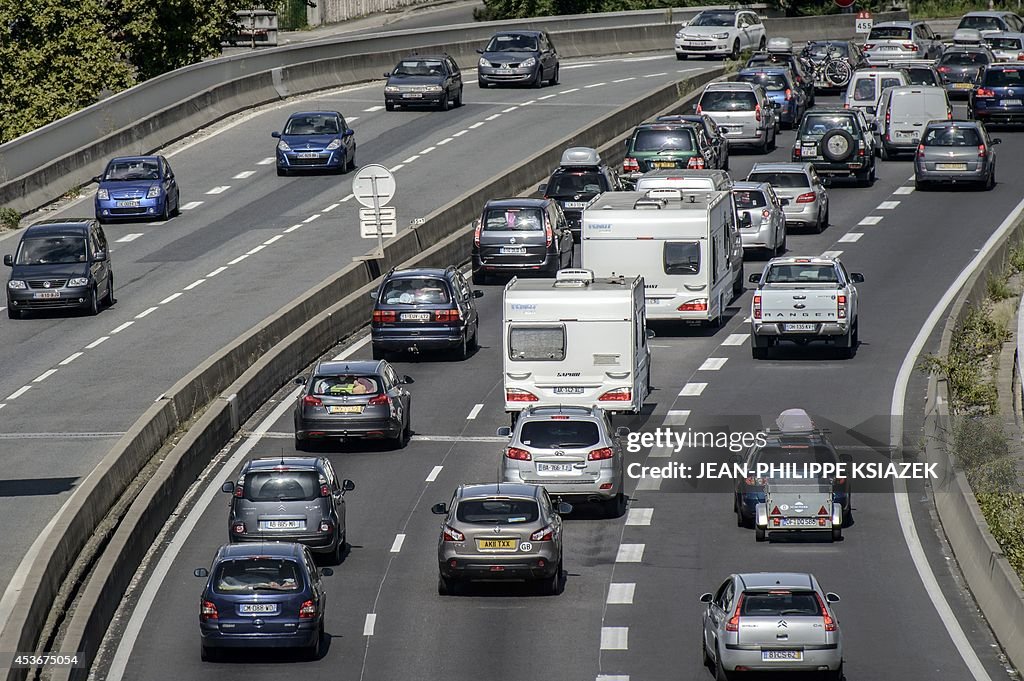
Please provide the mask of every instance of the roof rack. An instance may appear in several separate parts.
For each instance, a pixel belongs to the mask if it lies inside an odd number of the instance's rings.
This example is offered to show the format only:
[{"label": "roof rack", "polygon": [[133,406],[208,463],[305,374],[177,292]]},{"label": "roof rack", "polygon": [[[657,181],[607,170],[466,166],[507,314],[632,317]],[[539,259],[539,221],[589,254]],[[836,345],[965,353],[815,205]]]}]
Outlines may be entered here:
[{"label": "roof rack", "polygon": [[588,147],[571,147],[563,152],[560,162],[560,166],[565,167],[590,167],[602,165],[602,162],[599,153],[596,149]]},{"label": "roof rack", "polygon": [[813,420],[804,409],[795,408],[782,411],[776,421],[776,427],[766,429],[765,433],[787,435],[802,435],[823,434],[831,431],[817,427]]},{"label": "roof rack", "polygon": [[594,283],[594,274],[592,270],[584,269],[574,269],[568,268],[560,270],[556,273],[554,286],[559,287],[584,287]]}]

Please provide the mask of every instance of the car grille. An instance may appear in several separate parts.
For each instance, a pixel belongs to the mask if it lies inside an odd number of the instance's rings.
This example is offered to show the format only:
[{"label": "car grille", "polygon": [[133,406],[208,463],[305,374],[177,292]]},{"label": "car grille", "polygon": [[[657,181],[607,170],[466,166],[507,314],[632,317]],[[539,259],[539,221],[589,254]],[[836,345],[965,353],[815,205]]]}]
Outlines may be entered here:
[{"label": "car grille", "polygon": [[66,298],[62,299],[57,299],[35,300],[23,301],[19,303],[19,309],[62,308],[77,305],[77,299],[71,299]]},{"label": "car grille", "polygon": [[[512,63],[508,63],[508,67],[512,69],[520,67],[520,63]],[[501,68],[503,63],[497,63],[491,62],[490,64],[492,68]]]},{"label": "car grille", "polygon": [[687,44],[682,46],[685,50],[690,51],[711,51],[716,49],[716,45],[701,45]]},{"label": "car grille", "polygon": [[140,190],[133,190],[127,191],[111,192],[109,197],[114,200],[132,200],[145,198],[146,193]]},{"label": "car grille", "polygon": [[329,156],[325,156],[318,158],[303,158],[293,157],[289,159],[292,166],[315,166],[326,165],[329,159]]},{"label": "car grille", "polygon": [[409,85],[405,86],[400,86],[399,91],[400,93],[411,92],[428,92],[431,86],[421,85]]},{"label": "car grille", "polygon": [[128,208],[117,207],[109,209],[111,215],[135,215],[144,214],[147,208],[141,207]]},{"label": "car grille", "polygon": [[[68,279],[51,279],[49,280],[29,280],[28,283],[29,287],[33,289],[42,289],[46,288],[55,289],[64,287],[67,283]],[[47,281],[50,285],[47,286]]]}]

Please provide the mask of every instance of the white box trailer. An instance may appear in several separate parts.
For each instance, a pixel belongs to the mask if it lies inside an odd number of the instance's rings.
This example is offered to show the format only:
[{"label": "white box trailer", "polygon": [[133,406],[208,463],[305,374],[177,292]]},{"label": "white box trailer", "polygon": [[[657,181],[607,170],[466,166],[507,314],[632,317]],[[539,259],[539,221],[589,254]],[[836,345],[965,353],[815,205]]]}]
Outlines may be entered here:
[{"label": "white box trailer", "polygon": [[582,264],[598,277],[643,276],[645,289],[647,319],[695,321],[721,323],[728,303],[743,291],[742,241],[737,229],[730,191],[691,191],[676,189],[653,189],[646,192],[612,192],[603,194],[584,210],[582,232]]},{"label": "white box trailer", "polygon": [[503,367],[506,411],[516,415],[529,405],[551,405],[598,406],[608,411],[638,413],[650,391],[650,352],[645,319],[644,284],[642,277],[598,279],[589,270],[561,270],[555,279],[511,279],[503,292]]}]

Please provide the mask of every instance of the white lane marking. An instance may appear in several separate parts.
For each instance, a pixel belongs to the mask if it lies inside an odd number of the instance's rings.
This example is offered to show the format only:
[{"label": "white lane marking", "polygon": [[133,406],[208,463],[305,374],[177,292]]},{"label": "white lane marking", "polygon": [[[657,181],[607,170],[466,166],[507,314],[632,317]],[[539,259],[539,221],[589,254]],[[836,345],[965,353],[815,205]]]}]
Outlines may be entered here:
[{"label": "white lane marking", "polygon": [[2,408],[6,407],[6,403],[0,403],[0,409],[4,409]]},{"label": "white lane marking", "polygon": [[324,213],[330,212],[337,208],[340,204],[341,203],[333,203],[321,210]]},{"label": "white lane marking", "polygon": [[69,364],[84,354],[83,352],[76,352],[71,355],[59,363],[59,366],[65,366]]},{"label": "white lane marking", "polygon": [[266,248],[266,244],[261,244],[249,250],[246,254],[249,255],[253,255],[257,253]]},{"label": "white lane marking", "polygon": [[217,268],[206,275],[207,278],[210,278],[216,276],[227,269],[228,268],[223,266]]},{"label": "white lane marking", "polygon": [[190,201],[185,204],[181,205],[180,210],[190,210],[194,209],[198,207],[204,203],[203,201]]},{"label": "white lane marking", "polygon": [[721,345],[725,346],[740,346],[744,344],[749,336],[749,333],[738,333],[734,334],[730,334]]},{"label": "white lane marking", "polygon": [[601,634],[601,650],[628,650],[628,627],[602,627]]},{"label": "white lane marking", "polygon": [[285,233],[290,233],[295,231],[301,228],[302,224],[301,223],[292,226],[282,231]]},{"label": "white lane marking", "polygon": [[502,110],[502,113],[509,113],[519,108],[519,106],[512,106]]},{"label": "white lane marking", "polygon": [[269,165],[274,163],[276,158],[272,157],[267,157],[257,162],[257,165]]},{"label": "white lane marking", "polygon": [[652,448],[648,455],[651,458],[671,458],[674,452],[672,447],[668,446],[663,446],[659,448]]},{"label": "white lane marking", "polygon": [[721,369],[727,361],[728,358],[707,358],[698,369],[698,371],[717,371]]},{"label": "white lane marking", "polygon": [[453,133],[453,137],[459,137],[467,133],[469,131],[464,129],[459,131],[455,133]]},{"label": "white lane marking", "polygon": [[707,386],[707,383],[699,383],[692,382],[685,384],[679,393],[679,396],[700,396]]},{"label": "white lane marking", "polygon": [[320,217],[320,214],[315,214],[308,217],[304,220],[302,222],[303,224],[307,224],[312,222]]},{"label": "white lane marking", "polygon": [[230,186],[217,186],[212,188],[205,193],[208,195],[214,195],[222,193],[230,189]]},{"label": "white lane marking", "polygon": [[424,481],[428,482],[434,482],[443,469],[443,465],[435,465],[432,469]]},{"label": "white lane marking", "polygon": [[578,64],[566,65],[561,65],[560,69],[564,70],[568,70],[584,68],[592,67],[598,64],[596,63],[582,63]]},{"label": "white lane marking", "polygon": [[877,206],[877,210],[892,210],[896,208],[900,205],[901,201],[884,201]]},{"label": "white lane marking", "polygon": [[670,55],[656,55],[654,56],[640,57],[626,58],[610,60],[608,61],[612,61],[624,63],[628,63],[643,62],[663,59]]},{"label": "white lane marking", "polygon": [[467,420],[475,420],[482,409],[484,405],[482,404],[475,404],[475,405],[467,416]]},{"label": "white lane marking", "polygon": [[867,216],[861,220],[858,224],[858,226],[871,226],[879,224],[882,221],[884,216]]},{"label": "white lane marking", "polygon": [[670,410],[666,413],[665,424],[668,425],[681,426],[685,424],[691,413],[691,410]]},{"label": "white lane marking", "polygon": [[143,235],[143,233],[130,233],[120,238],[115,241],[117,243],[122,243],[134,241]]},{"label": "white lane marking", "polygon": [[167,304],[173,301],[184,294],[181,292],[176,292],[167,297],[161,301],[160,301],[159,305]]},{"label": "white lane marking", "polygon": [[53,368],[46,371],[42,374],[33,380],[33,383],[39,383],[43,381],[57,372],[57,368]]},{"label": "white lane marking", "polygon": [[110,336],[102,336],[91,343],[85,346],[85,349],[94,349],[107,340],[109,340]]},{"label": "white lane marking", "polygon": [[[997,228],[970,262],[963,269],[935,305],[909,349],[900,367],[894,387],[890,409],[891,417],[890,445],[897,453],[903,442],[904,412],[907,388],[919,356],[938,323],[945,317],[945,312],[969,278],[1012,228],[1024,209],[1023,199]],[[899,522],[911,557],[930,599],[956,648],[976,681],[992,681],[967,638],[931,568],[917,532],[904,481],[897,478],[894,482],[894,494]]]},{"label": "white lane marking", "polygon": [[610,583],[606,603],[609,604],[632,604],[633,602],[636,584],[634,583]]},{"label": "white lane marking", "polygon": [[358,120],[361,118],[358,116],[351,116],[346,119],[348,121],[353,121]]},{"label": "white lane marking", "polygon": [[405,164],[400,163],[390,168],[389,167],[389,171],[393,173],[405,167]]},{"label": "white lane marking", "polygon": [[838,258],[844,251],[838,250],[830,250],[822,253],[821,256],[823,258]]},{"label": "white lane marking", "polygon": [[379,111],[385,108],[383,105],[375,105],[363,110],[365,112],[374,112]]},{"label": "white lane marking", "polygon": [[398,553],[401,549],[407,535],[403,533],[397,533],[395,539],[391,547],[390,552],[393,553]]},{"label": "white lane marking", "polygon": [[127,321],[113,329],[109,334],[114,335],[128,328],[136,322],[133,321]]},{"label": "white lane marking", "polygon": [[437,142],[437,146],[441,146],[446,144],[454,140],[454,137],[447,137]]},{"label": "white lane marking", "polygon": [[647,526],[651,525],[654,508],[630,508],[627,514],[625,525],[630,526]]},{"label": "white lane marking", "polygon": [[659,491],[661,486],[662,478],[648,477],[642,477],[637,483],[635,490],[638,491]]},{"label": "white lane marking", "polygon": [[263,243],[264,246],[270,245],[283,238],[284,236],[283,234],[279,234],[272,237]]},{"label": "white lane marking", "polygon": [[486,121],[491,121],[503,115],[500,113],[496,113],[489,116],[484,119]]},{"label": "white lane marking", "polygon": [[631,562],[636,563],[641,562],[645,546],[644,544],[620,544],[616,558],[616,562]]},{"label": "white lane marking", "polygon": [[865,234],[861,233],[851,232],[844,235],[837,240],[837,242],[842,243],[848,243],[857,242]]},{"label": "white lane marking", "polygon": [[229,265],[234,265],[239,263],[245,259],[249,257],[249,255],[248,254],[244,254],[232,260],[227,263]]},{"label": "white lane marking", "polygon": [[364,636],[372,636],[374,633],[375,623],[377,615],[373,613],[368,613],[365,620],[364,624],[363,633]]},{"label": "white lane marking", "polygon": [[242,171],[231,178],[234,179],[246,179],[250,177],[257,172],[253,170],[245,170],[247,171]]},{"label": "white lane marking", "polygon": [[482,120],[472,124],[468,126],[468,129],[475,129],[485,124]]},{"label": "white lane marking", "polygon": [[545,100],[556,97],[557,93],[555,94],[551,94],[539,97],[538,99],[541,100]]},{"label": "white lane marking", "polygon": [[346,202],[354,198],[354,194],[350,193],[341,199],[342,202]]},{"label": "white lane marking", "polygon": [[423,155],[427,154],[431,152],[437,148],[436,146],[431,146],[419,152],[419,155]]},{"label": "white lane marking", "polygon": [[[108,681],[121,681],[139,635],[165,579],[185,544],[191,538],[195,528],[213,502],[220,499],[222,479],[219,475],[213,478],[172,538],[142,590],[138,602],[132,612],[119,642],[107,676]],[[233,455],[224,463],[223,470],[232,471],[244,461],[266,432],[293,407],[293,400],[303,391],[300,386],[278,403],[270,413],[247,438]],[[348,348],[335,359],[341,361],[371,341],[368,335]],[[8,594],[9,586],[1,602],[0,615],[9,614],[15,592]],[[10,583],[19,590],[24,582],[24,575],[20,567]],[[28,556],[36,556],[40,549],[33,544]],[[41,536],[48,536],[49,526]]]},{"label": "white lane marking", "polygon": [[601,674],[596,677],[596,681],[630,681],[630,675],[611,675]]},{"label": "white lane marking", "polygon": [[529,100],[525,102],[518,106],[527,106],[535,103],[537,101],[535,100]]},{"label": "white lane marking", "polygon": [[[135,316],[135,319],[139,319],[143,318],[147,316],[158,309],[156,306],[154,306],[147,309]],[[213,275],[208,275],[211,276]]]},{"label": "white lane marking", "polygon": [[595,83],[584,86],[586,90],[587,89],[603,86],[608,84],[605,82],[597,82],[599,83]]},{"label": "white lane marking", "polygon": [[406,159],[401,163],[406,164],[408,164],[413,162],[419,158],[420,158],[420,154],[416,154]]},{"label": "white lane marking", "polygon": [[31,389],[31,386],[23,386],[7,397],[7,401],[12,401],[16,399],[27,392],[27,391]]},{"label": "white lane marking", "polygon": [[334,361],[341,361],[347,358],[365,346],[371,341],[371,337],[367,335],[346,348],[338,355],[331,360]]},{"label": "white lane marking", "polygon": [[642,77],[647,78],[656,77],[668,75],[667,73],[663,72],[659,73],[647,74]]},{"label": "white lane marking", "polygon": [[894,190],[893,195],[908,195],[914,192],[915,188],[912,186],[901,186]]},{"label": "white lane marking", "polygon": [[566,94],[578,91],[581,89],[579,88],[574,88],[566,90],[565,90],[557,94]]},{"label": "white lane marking", "polygon": [[618,83],[630,81],[636,79],[636,77],[628,77],[624,78],[618,79],[612,81],[612,83]]},{"label": "white lane marking", "polygon": [[183,290],[189,291],[197,287],[206,281],[205,277],[197,280],[186,286]]}]

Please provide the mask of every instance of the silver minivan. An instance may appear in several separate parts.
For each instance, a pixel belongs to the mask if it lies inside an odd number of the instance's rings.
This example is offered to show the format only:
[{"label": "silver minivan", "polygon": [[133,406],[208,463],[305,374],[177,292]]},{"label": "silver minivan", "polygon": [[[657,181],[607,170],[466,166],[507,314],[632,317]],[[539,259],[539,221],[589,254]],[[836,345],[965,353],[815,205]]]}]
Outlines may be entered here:
[{"label": "silver minivan", "polygon": [[879,101],[875,117],[875,133],[877,146],[882,159],[887,159],[902,153],[911,153],[915,152],[927,123],[933,120],[952,119],[952,108],[944,88],[940,87],[911,86],[889,88],[884,91]]},{"label": "silver minivan", "polygon": [[869,68],[856,71],[850,81],[848,85],[844,100],[844,108],[860,108],[869,119],[873,116],[882,93],[888,87],[901,87],[910,85],[906,73],[898,69],[887,69]]},{"label": "silver minivan", "polygon": [[760,85],[738,82],[721,82],[707,85],[697,105],[697,113],[707,114],[716,124],[730,144],[755,145],[763,154],[774,148],[779,125],[774,104]]}]

